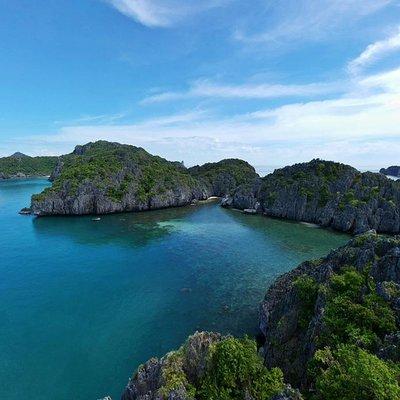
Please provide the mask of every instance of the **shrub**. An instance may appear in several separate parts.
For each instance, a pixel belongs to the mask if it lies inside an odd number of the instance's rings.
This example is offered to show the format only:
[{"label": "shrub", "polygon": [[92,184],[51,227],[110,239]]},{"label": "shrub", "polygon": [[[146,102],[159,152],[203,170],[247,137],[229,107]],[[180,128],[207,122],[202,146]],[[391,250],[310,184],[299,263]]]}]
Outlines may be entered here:
[{"label": "shrub", "polygon": [[308,325],[313,314],[316,300],[318,295],[319,286],[314,278],[306,275],[302,275],[294,281],[294,285],[301,302],[301,310],[299,316],[299,326],[302,328],[306,328]]},{"label": "shrub", "polygon": [[185,373],[183,370],[183,355],[181,351],[176,351],[168,354],[164,367],[162,371],[163,385],[159,390],[159,394],[166,398],[167,398],[172,391],[184,388],[189,397],[194,397],[195,393],[195,388],[189,383]]},{"label": "shrub", "polygon": [[324,321],[325,329],[321,338],[322,345],[334,346],[343,343],[355,344],[368,349],[374,350],[385,334],[392,332],[396,329],[396,325],[395,316],[388,303],[376,294],[376,289],[375,284],[368,274],[363,274],[350,267],[344,269],[341,274],[336,274],[332,276],[327,296],[327,303],[325,308]]},{"label": "shrub", "polygon": [[200,389],[197,395],[200,400],[242,400],[249,397],[256,399],[268,399],[282,390],[284,386],[282,370],[276,368],[269,370],[264,366],[262,360],[258,355],[255,341],[246,338],[242,339],[229,338],[211,346],[208,363],[207,373],[203,379]]},{"label": "shrub", "polygon": [[333,351],[329,348],[317,351],[314,357],[315,364],[320,368],[318,376],[316,380],[316,399],[327,400],[397,400],[400,398],[400,387],[397,380],[398,378],[396,368],[392,368],[390,365],[364,350],[351,345],[340,345],[337,350]]}]

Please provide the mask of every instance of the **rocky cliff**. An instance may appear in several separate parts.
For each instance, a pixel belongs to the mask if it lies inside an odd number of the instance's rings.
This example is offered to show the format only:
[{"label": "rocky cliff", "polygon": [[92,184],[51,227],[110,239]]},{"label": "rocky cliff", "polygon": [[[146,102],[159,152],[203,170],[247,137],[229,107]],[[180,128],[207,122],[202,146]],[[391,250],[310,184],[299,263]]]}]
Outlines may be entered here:
[{"label": "rocky cliff", "polygon": [[[305,262],[294,270],[282,276],[268,291],[260,309],[260,327],[265,339],[263,350],[266,367],[280,367],[289,382],[306,391],[311,390],[319,392],[318,398],[330,399],[327,393],[322,393],[326,377],[332,372],[338,374],[329,387],[338,398],[371,399],[381,398],[385,399],[400,398],[400,387],[394,389],[395,396],[371,397],[373,380],[378,381],[383,376],[374,376],[374,365],[382,371],[387,370],[393,372],[390,378],[395,385],[400,359],[400,237],[389,238],[372,234],[365,234],[354,238],[349,244],[332,252],[323,259]],[[356,357],[366,357],[364,375],[353,377],[358,368],[364,368]],[[340,373],[346,372],[345,380],[340,388]],[[339,353],[347,351],[347,359],[341,358]],[[364,396],[358,397],[357,393],[371,393]],[[361,387],[364,392],[357,392],[356,386]],[[331,388],[338,385],[338,392]],[[353,364],[348,360],[353,356]],[[371,379],[366,378],[369,373]]]},{"label": "rocky cliff", "polygon": [[56,164],[58,159],[58,157],[47,156],[31,157],[19,152],[16,152],[10,156],[0,158],[0,179],[21,178],[32,176],[46,176],[50,175]]},{"label": "rocky cliff", "polygon": [[135,374],[128,384],[122,396],[122,400],[207,400],[211,399],[248,400],[301,400],[300,393],[284,384],[281,371],[277,369],[268,369],[263,366],[261,358],[257,354],[255,342],[248,339],[236,339],[228,336],[224,337],[217,333],[203,332],[198,332],[188,338],[186,342],[179,350],[169,353],[160,359],[153,358],[138,368]]},{"label": "rocky cliff", "polygon": [[307,163],[297,164],[276,170],[251,187],[238,187],[232,196],[228,196],[223,200],[224,205],[239,208],[255,208],[259,212],[269,216],[314,223],[342,231],[353,233],[359,233],[374,229],[379,232],[392,233],[400,233],[400,183],[389,179],[380,174],[367,172],[362,173],[347,165],[315,159]]},{"label": "rocky cliff", "polygon": [[73,153],[61,157],[50,178],[53,182],[53,186],[40,194],[32,196],[31,209],[37,215],[67,215],[98,214],[155,209],[186,205],[195,200],[201,200],[214,195],[232,194],[237,182],[256,179],[257,175],[252,167],[239,160],[228,160],[222,164],[208,165],[207,171],[199,167],[187,170],[181,163],[171,162],[148,153],[144,149],[128,145],[100,141],[76,147]]},{"label": "rocky cliff", "polygon": [[381,168],[380,171],[381,174],[388,175],[396,177],[400,177],[400,166],[391,166],[387,168]]}]

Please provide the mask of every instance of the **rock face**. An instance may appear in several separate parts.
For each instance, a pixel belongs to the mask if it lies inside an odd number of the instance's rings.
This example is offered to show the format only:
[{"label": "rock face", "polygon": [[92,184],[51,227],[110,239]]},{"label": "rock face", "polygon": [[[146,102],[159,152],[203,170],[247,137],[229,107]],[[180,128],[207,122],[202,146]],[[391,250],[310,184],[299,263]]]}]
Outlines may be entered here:
[{"label": "rock face", "polygon": [[382,175],[368,172],[362,173],[347,165],[332,162],[328,162],[316,159],[309,162],[278,169],[250,187],[238,187],[232,196],[225,198],[223,204],[241,209],[248,208],[256,208],[259,212],[269,216],[313,223],[343,231],[357,234],[373,229],[379,232],[390,233],[400,233],[400,183],[389,179]]},{"label": "rock face", "polygon": [[400,166],[391,166],[387,168],[384,168],[380,169],[380,173],[386,175],[388,175],[396,177],[400,177]]},{"label": "rock face", "polygon": [[[223,165],[208,165],[207,170],[200,167],[188,170],[180,162],[173,162],[151,155],[141,148],[122,144],[101,141],[76,147],[73,153],[60,158],[50,178],[54,185],[40,194],[32,197],[31,208],[36,215],[67,215],[102,214],[131,211],[139,211],[187,205],[196,200],[202,200],[214,195],[223,195],[230,194],[238,184],[258,178],[253,168],[240,160],[226,160]],[[247,170],[242,167],[246,164]],[[240,171],[240,177],[236,171]]]},{"label": "rock face", "polygon": [[[196,332],[194,335],[189,337],[185,347],[182,358],[178,359],[175,353],[169,353],[161,359],[152,358],[143,365],[139,367],[134,377],[128,384],[122,396],[121,400],[188,400],[192,398],[188,392],[188,384],[193,384],[199,381],[203,375],[205,371],[208,352],[210,345],[221,340],[222,336],[216,333],[202,332]],[[182,372],[189,378],[186,386],[183,382],[178,388],[163,394],[163,389],[167,384],[168,374],[171,369],[176,373]]]},{"label": "rock face", "polygon": [[[260,309],[260,328],[265,339],[263,350],[266,366],[281,368],[288,382],[297,387],[306,388],[308,383],[307,372],[308,364],[321,342],[324,332],[327,332],[325,318],[327,307],[327,289],[331,284],[330,280],[333,275],[339,273],[350,266],[364,275],[366,284],[359,294],[360,298],[366,295],[366,290],[372,290],[372,295],[377,295],[389,305],[396,316],[397,330],[386,334],[381,334],[380,343],[374,351],[381,359],[391,360],[397,363],[400,358],[399,346],[400,342],[400,237],[389,238],[371,234],[365,234],[354,238],[349,244],[332,252],[326,257],[320,260],[303,263],[294,270],[282,276],[268,291]],[[302,280],[311,279],[319,289],[315,293],[315,298],[307,305],[309,314],[304,322],[305,302],[301,295],[298,284],[300,276]],[[378,313],[378,320],[385,317],[383,313]]]}]

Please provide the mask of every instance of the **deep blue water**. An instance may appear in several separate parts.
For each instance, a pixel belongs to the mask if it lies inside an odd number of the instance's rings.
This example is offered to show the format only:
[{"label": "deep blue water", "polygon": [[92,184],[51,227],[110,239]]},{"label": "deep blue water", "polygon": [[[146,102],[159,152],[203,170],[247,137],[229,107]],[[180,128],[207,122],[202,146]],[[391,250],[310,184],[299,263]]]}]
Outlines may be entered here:
[{"label": "deep blue water", "polygon": [[160,355],[178,346],[194,330],[215,330],[239,335],[256,332],[258,305],[268,287],[278,275],[291,269],[303,260],[319,257],[348,240],[346,235],[258,216],[247,216],[235,211],[222,209],[215,203],[189,207],[136,214],[121,214],[102,217],[101,222],[93,222],[90,217],[70,217],[36,218],[18,215],[16,211],[29,203],[30,194],[41,191],[49,183],[44,180],[0,181],[0,397],[9,400],[23,399],[94,400],[109,393],[116,400],[137,365],[154,355]]}]

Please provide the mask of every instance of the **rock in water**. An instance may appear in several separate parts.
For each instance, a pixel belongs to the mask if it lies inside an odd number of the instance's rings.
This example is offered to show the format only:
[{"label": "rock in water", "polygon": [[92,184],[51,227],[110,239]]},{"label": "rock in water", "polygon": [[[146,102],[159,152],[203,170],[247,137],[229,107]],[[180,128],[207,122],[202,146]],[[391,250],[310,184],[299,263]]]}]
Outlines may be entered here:
[{"label": "rock in water", "polygon": [[52,187],[32,197],[31,208],[36,215],[67,215],[100,214],[131,211],[138,211],[188,205],[197,200],[205,200],[211,196],[232,194],[234,189],[241,184],[259,178],[253,168],[242,160],[226,160],[220,163],[208,164],[206,168],[198,167],[187,169],[180,162],[171,162],[148,153],[142,148],[103,141],[99,141],[81,146],[77,146],[73,153],[60,158],[51,176],[53,183]]},{"label": "rock in water", "polygon": [[395,177],[400,177],[400,166],[391,166],[387,168],[381,168],[380,171],[381,174],[388,175]]},{"label": "rock in water", "polygon": [[19,152],[17,152],[8,157],[4,157],[0,158],[0,179],[23,178],[34,176],[48,176],[54,168],[57,162],[58,157],[47,156],[31,157]]},{"label": "rock in water", "polygon": [[224,199],[224,205],[241,209],[254,208],[254,204],[259,203],[259,211],[269,216],[313,223],[326,227],[331,227],[338,230],[357,234],[373,229],[382,233],[400,233],[400,182],[393,181],[380,174],[367,172],[362,173],[347,165],[317,159],[307,163],[297,164],[276,170],[251,187],[238,187],[231,197]]}]

